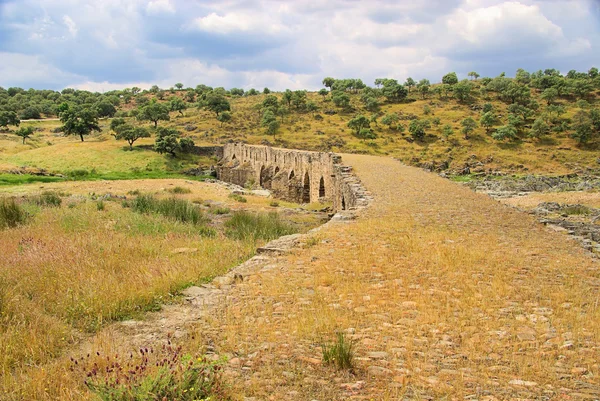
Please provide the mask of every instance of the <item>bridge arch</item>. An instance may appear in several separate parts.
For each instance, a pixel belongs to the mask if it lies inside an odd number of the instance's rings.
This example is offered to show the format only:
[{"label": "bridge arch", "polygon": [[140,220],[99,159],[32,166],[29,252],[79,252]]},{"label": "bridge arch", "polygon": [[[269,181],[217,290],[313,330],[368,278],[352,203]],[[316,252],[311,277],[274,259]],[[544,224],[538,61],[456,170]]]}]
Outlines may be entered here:
[{"label": "bridge arch", "polygon": [[310,176],[308,172],[306,172],[304,178],[304,180],[302,190],[302,200],[301,198],[302,203],[310,203],[311,198],[310,195],[311,190],[310,183]]}]

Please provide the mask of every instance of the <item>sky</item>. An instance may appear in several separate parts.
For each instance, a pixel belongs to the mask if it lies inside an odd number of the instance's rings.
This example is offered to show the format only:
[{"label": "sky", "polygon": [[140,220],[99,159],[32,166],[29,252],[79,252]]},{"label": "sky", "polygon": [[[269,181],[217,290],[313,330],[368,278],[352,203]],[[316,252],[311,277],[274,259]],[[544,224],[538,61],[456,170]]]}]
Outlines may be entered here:
[{"label": "sky", "polygon": [[600,67],[600,0],[293,0],[0,0],[0,86],[58,90],[67,87],[97,91],[105,91],[135,86],[147,88],[154,84],[166,89],[179,82],[192,87],[201,84],[224,88],[319,89],[324,77],[359,78],[371,86],[375,78],[393,78],[403,82],[408,77],[439,82],[445,73],[455,70],[460,78],[466,78],[469,71],[476,71],[482,76],[496,76],[503,72],[512,77],[518,68],[532,71],[554,67],[564,73],[572,69],[586,71],[593,66]]}]

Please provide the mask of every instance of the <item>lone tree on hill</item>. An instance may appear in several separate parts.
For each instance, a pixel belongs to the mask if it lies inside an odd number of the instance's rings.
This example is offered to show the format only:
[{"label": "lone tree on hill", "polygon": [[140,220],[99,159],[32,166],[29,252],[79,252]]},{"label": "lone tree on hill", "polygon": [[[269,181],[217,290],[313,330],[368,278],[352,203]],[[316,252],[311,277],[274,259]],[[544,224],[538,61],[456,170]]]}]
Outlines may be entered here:
[{"label": "lone tree on hill", "polygon": [[147,128],[141,127],[134,127],[128,124],[123,124],[116,127],[116,132],[115,139],[119,140],[123,140],[127,141],[130,147],[130,152],[133,148],[133,143],[141,138],[145,138],[150,137],[150,133]]},{"label": "lone tree on hill", "polygon": [[92,131],[96,131],[100,132],[101,130],[98,124],[98,117],[95,110],[88,108],[69,107],[67,104],[60,113],[60,121],[63,123],[62,130],[66,136],[71,135],[78,135],[83,143],[84,139],[84,135],[89,135]]},{"label": "lone tree on hill", "polygon": [[179,112],[183,117],[183,112],[187,107],[186,103],[179,97],[177,96],[173,96],[170,100],[169,102],[170,110],[173,111]]},{"label": "lone tree on hill", "polygon": [[150,103],[144,106],[140,109],[140,113],[137,115],[138,120],[144,121],[145,120],[153,122],[156,129],[159,121],[163,120],[166,121],[170,120],[169,109],[163,104],[157,102],[154,98]]},{"label": "lone tree on hill", "polygon": [[467,74],[472,80],[474,80],[472,79],[477,80],[480,76],[477,72],[473,71]]},{"label": "lone tree on hill", "polygon": [[411,90],[411,88],[412,88],[416,86],[416,82],[415,81],[412,77],[408,77],[405,82],[404,84],[408,89],[409,94]]},{"label": "lone tree on hill", "polygon": [[413,139],[419,141],[424,139],[426,134],[425,130],[431,127],[428,120],[421,120],[415,119],[417,120],[412,120],[409,126],[409,131]]},{"label": "lone tree on hill", "polygon": [[20,120],[18,117],[17,113],[13,111],[0,111],[0,127],[3,127],[8,128],[8,125],[14,125],[15,127],[19,126],[20,122]]},{"label": "lone tree on hill", "polygon": [[227,122],[231,121],[232,117],[230,112],[224,111],[226,112],[222,112],[216,119],[221,123],[221,128],[225,122]]},{"label": "lone tree on hill", "polygon": [[155,144],[153,149],[160,154],[167,153],[174,157],[176,156],[176,151],[180,149],[180,144],[178,140],[180,135],[180,134],[177,130],[170,128],[160,127],[157,131]]},{"label": "lone tree on hill", "polygon": [[442,83],[445,84],[450,85],[454,85],[459,82],[456,74],[455,72],[451,72],[447,74],[442,78]]},{"label": "lone tree on hill", "polygon": [[232,110],[229,102],[223,95],[215,93],[210,93],[212,94],[207,95],[206,99],[203,105],[205,109],[214,112],[218,117],[221,112]]},{"label": "lone tree on hill", "polygon": [[467,117],[461,122],[462,130],[461,130],[464,136],[464,139],[469,139],[470,134],[474,131],[477,126],[477,122],[472,118],[471,117]]},{"label": "lone tree on hill", "polygon": [[322,84],[326,87],[330,89],[331,92],[333,86],[335,82],[335,79],[331,77],[327,77],[323,79]]},{"label": "lone tree on hill", "polygon": [[370,121],[366,116],[362,115],[359,115],[354,118],[350,120],[347,124],[349,128],[353,129],[354,133],[354,135],[358,137],[360,134],[361,130],[365,129],[370,127]]},{"label": "lone tree on hill", "polygon": [[184,85],[181,83],[176,83],[175,85],[175,89],[176,87],[179,91],[180,90],[182,89]]},{"label": "lone tree on hill", "polygon": [[14,134],[22,138],[22,143],[25,144],[25,140],[29,138],[33,135],[34,130],[33,127],[22,127],[20,128],[14,132]]},{"label": "lone tree on hill", "polygon": [[498,121],[496,116],[493,111],[489,111],[485,113],[481,116],[480,123],[486,129],[486,133],[488,133],[491,131],[491,127],[495,125]]}]

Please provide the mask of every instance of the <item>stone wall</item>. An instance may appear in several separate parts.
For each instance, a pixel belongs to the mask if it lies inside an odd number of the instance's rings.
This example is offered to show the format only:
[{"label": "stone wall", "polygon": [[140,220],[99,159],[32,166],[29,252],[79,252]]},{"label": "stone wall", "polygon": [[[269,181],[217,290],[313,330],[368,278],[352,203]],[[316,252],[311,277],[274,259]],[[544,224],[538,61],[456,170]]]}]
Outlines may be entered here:
[{"label": "stone wall", "polygon": [[230,143],[223,146],[223,157],[217,169],[217,176],[220,180],[243,186],[250,184],[256,184],[271,191],[275,197],[298,203],[326,202],[332,204],[335,211],[354,209],[366,206],[370,199],[369,194],[365,191],[357,177],[353,176],[351,167],[341,165],[341,156],[331,153],[315,152],[283,149],[257,145],[248,145],[240,143]]}]

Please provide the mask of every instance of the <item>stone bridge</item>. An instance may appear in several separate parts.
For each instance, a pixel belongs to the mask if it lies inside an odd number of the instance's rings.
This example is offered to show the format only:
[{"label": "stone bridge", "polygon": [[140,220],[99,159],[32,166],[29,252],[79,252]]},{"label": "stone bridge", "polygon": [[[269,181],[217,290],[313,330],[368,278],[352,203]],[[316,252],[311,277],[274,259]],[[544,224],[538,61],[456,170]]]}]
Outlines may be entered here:
[{"label": "stone bridge", "polygon": [[270,190],[275,197],[293,202],[306,204],[315,202],[330,203],[335,211],[354,209],[366,206],[369,201],[369,194],[365,191],[360,182],[352,173],[352,167],[341,165],[341,156],[331,153],[291,150],[258,145],[249,145],[241,143],[230,143],[223,146],[222,158],[217,170],[217,176],[220,180],[243,186],[258,184],[263,188]]}]

